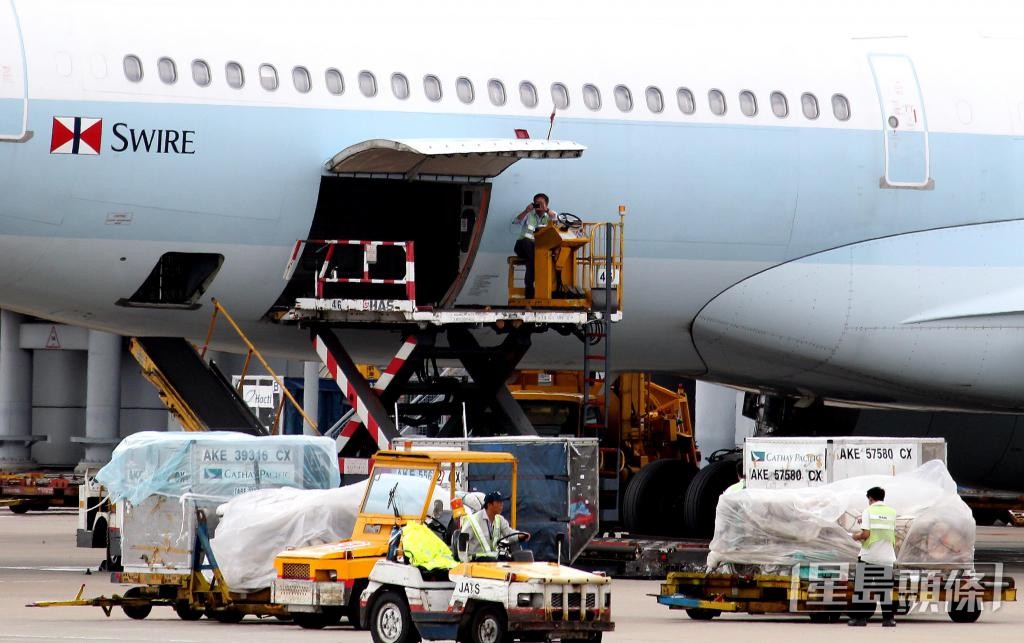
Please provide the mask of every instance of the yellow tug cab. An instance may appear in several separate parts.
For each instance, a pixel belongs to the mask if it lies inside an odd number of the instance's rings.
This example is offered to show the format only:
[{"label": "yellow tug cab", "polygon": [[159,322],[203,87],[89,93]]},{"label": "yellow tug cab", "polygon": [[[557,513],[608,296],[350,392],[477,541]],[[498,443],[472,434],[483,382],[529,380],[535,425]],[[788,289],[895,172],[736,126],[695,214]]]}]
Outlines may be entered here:
[{"label": "yellow tug cab", "polygon": [[509,306],[516,307],[575,309],[587,310],[604,308],[604,297],[612,297],[611,311],[621,310],[621,296],[620,278],[622,274],[624,206],[619,206],[619,223],[584,222],[578,217],[568,213],[557,213],[547,225],[535,232],[535,284],[534,297],[528,300],[521,275],[525,272],[526,260],[517,256],[508,256],[508,282]]},{"label": "yellow tug cab", "polygon": [[419,520],[439,533],[447,531],[456,495],[458,477],[465,475],[465,465],[472,463],[508,465],[512,470],[511,523],[515,528],[517,461],[511,454],[460,451],[416,452],[379,451],[374,457],[374,464],[351,538],[336,543],[286,550],[275,557],[274,564],[277,577],[272,585],[271,602],[285,605],[297,624],[309,628],[318,628],[338,623],[342,616],[347,616],[350,623],[359,626],[359,598],[374,564],[386,556],[392,527]]}]

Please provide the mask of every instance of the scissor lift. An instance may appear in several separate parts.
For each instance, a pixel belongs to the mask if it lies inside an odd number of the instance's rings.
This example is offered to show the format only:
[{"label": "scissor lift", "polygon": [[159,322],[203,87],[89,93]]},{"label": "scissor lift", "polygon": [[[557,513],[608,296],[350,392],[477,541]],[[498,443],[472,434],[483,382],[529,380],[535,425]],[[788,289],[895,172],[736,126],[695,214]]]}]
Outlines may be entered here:
[{"label": "scissor lift", "polygon": [[[448,401],[434,404],[433,415],[449,418],[436,431],[437,436],[461,435],[465,429],[461,407],[488,407],[504,432],[515,435],[537,434],[505,384],[531,346],[533,334],[550,330],[592,341],[595,322],[599,322],[606,343],[613,323],[621,320],[623,222],[621,206],[619,223],[588,223],[564,217],[538,233],[537,268],[537,298],[526,300],[516,278],[522,261],[509,260],[509,305],[438,308],[417,303],[415,247],[414,241],[348,240],[297,240],[283,277],[290,281],[305,252],[320,258],[308,290],[277,316],[278,321],[308,328],[314,349],[355,411],[337,438],[341,457],[368,457],[401,436],[396,423],[397,404],[404,395],[444,392]],[[357,367],[336,330],[370,328],[394,330],[402,334],[401,346],[376,383],[370,384]],[[381,276],[374,273],[377,252],[384,246],[405,253],[405,274]],[[362,248],[362,274],[341,273],[335,261],[337,248]],[[437,362],[458,362],[472,379],[471,383],[433,377]],[[395,298],[360,299],[350,296],[359,283],[379,294],[381,285],[394,286]],[[502,339],[497,345],[482,345],[479,330],[489,330]],[[344,284],[343,296],[330,296],[334,284]],[[404,406],[406,413],[426,412],[422,405]],[[608,354],[603,351],[601,368],[607,369]]]}]

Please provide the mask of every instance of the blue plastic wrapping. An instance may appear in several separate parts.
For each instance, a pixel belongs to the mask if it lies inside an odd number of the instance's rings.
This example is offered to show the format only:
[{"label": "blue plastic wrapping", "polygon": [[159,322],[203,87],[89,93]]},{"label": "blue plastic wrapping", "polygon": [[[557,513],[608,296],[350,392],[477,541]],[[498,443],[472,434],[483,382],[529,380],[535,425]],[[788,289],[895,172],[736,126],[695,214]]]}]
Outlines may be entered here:
[{"label": "blue plastic wrapping", "polygon": [[124,500],[136,505],[153,495],[180,498],[185,496],[223,502],[239,494],[257,489],[286,487],[320,489],[337,487],[340,483],[335,441],[317,436],[252,436],[231,432],[168,432],[146,431],[127,436],[114,450],[110,462],[97,473],[96,478],[108,491],[113,502]]},{"label": "blue plastic wrapping", "polygon": [[252,436],[231,432],[141,432],[125,438],[114,451],[110,462],[96,476],[115,502],[121,503],[122,526],[121,531],[122,563],[126,572],[180,575],[190,569],[197,522],[196,509],[204,510],[209,535],[215,537],[219,519],[215,511],[218,505],[251,491],[287,487],[301,489],[329,489],[339,486],[340,480],[334,442],[331,438],[308,436]]}]

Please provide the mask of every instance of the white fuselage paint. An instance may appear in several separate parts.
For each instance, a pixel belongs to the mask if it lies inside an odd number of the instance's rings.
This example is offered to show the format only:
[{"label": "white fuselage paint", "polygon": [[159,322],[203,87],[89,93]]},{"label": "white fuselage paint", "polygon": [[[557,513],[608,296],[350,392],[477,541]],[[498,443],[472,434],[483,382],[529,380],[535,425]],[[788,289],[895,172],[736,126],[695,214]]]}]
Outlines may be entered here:
[{"label": "white fuselage paint", "polygon": [[[1020,315],[1024,305],[1007,304],[1006,285],[1024,276],[1020,259],[999,266],[1001,278],[989,284],[984,246],[953,263],[982,271],[947,290],[920,276],[947,254],[939,243],[932,254],[913,256],[917,233],[954,228],[951,244],[970,245],[985,224],[1009,221],[1006,234],[1020,236],[1017,139],[1024,131],[1021,10],[1014,4],[837,2],[755,3],[518,3],[500,6],[466,2],[162,2],[34,0],[0,0],[0,38],[22,37],[25,70],[18,69],[16,48],[0,45],[0,137],[0,157],[0,307],[125,334],[201,336],[209,312],[126,309],[113,304],[135,290],[164,251],[217,252],[226,258],[207,295],[221,299],[257,342],[274,353],[311,356],[305,333],[260,321],[285,284],[280,277],[293,241],[308,234],[324,162],[344,147],[371,138],[511,137],[515,127],[546,136],[554,82],[569,87],[570,104],[557,112],[553,135],[589,146],[579,161],[521,161],[496,179],[480,250],[457,302],[499,304],[504,298],[505,259],[514,241],[507,224],[537,190],[551,193],[553,208],[613,221],[618,203],[627,203],[624,322],[615,330],[615,367],[675,371],[748,386],[892,403],[1002,410],[1017,408],[1005,383],[1018,372],[1005,353],[1019,344],[1015,329],[982,336],[988,361],[970,360],[970,387],[951,376],[929,386],[932,360],[964,333],[956,323],[931,331],[938,343],[892,341],[891,330],[970,300],[974,317],[991,312],[986,302],[998,300],[1002,317]],[[52,116],[103,118],[103,142],[98,156],[49,154]],[[905,162],[910,138],[884,129],[891,110],[917,121],[929,183],[902,180],[890,165]],[[875,239],[890,239],[888,255],[862,257],[878,273],[853,285],[835,276],[848,259],[827,254]],[[578,366],[580,348],[576,340],[544,336],[526,361],[536,366]],[[361,359],[381,362],[400,346],[394,336],[364,332],[345,336]],[[224,66],[237,61],[246,73],[242,89],[227,86]],[[423,77],[438,75],[445,94],[435,103],[423,94]],[[345,93],[330,94],[323,76],[332,67],[343,72]],[[130,83],[122,66],[127,54],[142,61],[143,79]],[[163,56],[175,61],[177,82],[162,83],[156,64]],[[191,78],[194,60],[208,63],[213,81],[203,88]],[[269,92],[260,83],[260,64],[273,64],[280,86]],[[586,107],[581,88],[591,82],[601,90],[601,109]],[[309,70],[313,88],[303,94],[291,82],[296,66]],[[536,86],[540,105],[526,108],[519,97],[523,80]],[[15,131],[19,104],[31,138],[3,130],[5,109]],[[373,72],[378,90],[372,98],[360,93],[359,73]],[[849,120],[836,119],[831,102],[838,93],[852,106]],[[887,292],[886,306],[850,307],[853,296],[872,301],[875,292]],[[697,109],[684,114],[676,100],[679,88],[691,90]],[[402,74],[411,86],[408,99],[395,97],[391,75]],[[770,96],[776,90],[787,97],[788,116],[774,116]],[[708,107],[711,90],[723,92],[728,110],[717,116]],[[459,76],[474,82],[471,104],[456,97]],[[757,97],[757,114],[744,115],[739,94],[747,90]],[[491,104],[488,82],[502,80],[507,102]],[[820,113],[813,119],[803,115],[802,95],[814,95]],[[630,88],[632,109],[616,108],[617,85]],[[648,109],[647,88],[660,89],[664,110]],[[817,311],[822,327],[801,328]],[[737,296],[739,283],[758,296]],[[18,94],[19,70],[28,91]]]}]

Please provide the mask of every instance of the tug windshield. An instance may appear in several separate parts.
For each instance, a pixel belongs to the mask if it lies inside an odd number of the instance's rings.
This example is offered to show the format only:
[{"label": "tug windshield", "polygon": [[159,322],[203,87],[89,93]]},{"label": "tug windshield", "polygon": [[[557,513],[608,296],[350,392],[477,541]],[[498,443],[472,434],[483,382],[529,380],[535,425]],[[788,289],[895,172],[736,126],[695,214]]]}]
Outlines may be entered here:
[{"label": "tug windshield", "polygon": [[417,518],[421,516],[426,505],[436,473],[435,468],[391,467],[375,467],[371,475],[370,484],[363,503],[362,512],[370,514],[386,514]]}]

